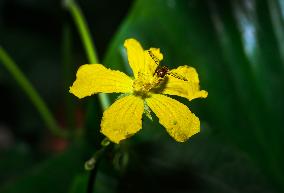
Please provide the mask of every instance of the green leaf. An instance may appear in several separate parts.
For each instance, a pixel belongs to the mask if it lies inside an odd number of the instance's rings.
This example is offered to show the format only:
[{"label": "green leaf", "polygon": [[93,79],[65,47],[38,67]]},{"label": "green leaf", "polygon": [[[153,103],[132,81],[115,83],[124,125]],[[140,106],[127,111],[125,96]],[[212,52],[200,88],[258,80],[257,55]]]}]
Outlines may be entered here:
[{"label": "green leaf", "polygon": [[33,155],[30,148],[25,144],[23,143],[18,143],[20,144],[16,144],[13,148],[8,149],[5,151],[1,151],[0,154],[1,159],[0,160],[0,172],[1,170],[0,176],[0,180],[1,184],[2,184],[8,181],[15,176],[18,176],[22,174],[29,168],[34,164]]},{"label": "green leaf", "polygon": [[[117,179],[114,178],[114,177],[99,171],[97,174],[95,183],[94,184],[94,191],[92,192],[107,193],[115,193],[115,192],[117,188]],[[75,177],[71,187],[70,193],[85,193],[87,192],[87,188],[89,181],[89,175],[86,171],[84,174],[80,174]]]},{"label": "green leaf", "polygon": [[[284,170],[283,164],[284,159],[283,152],[284,143],[282,139],[284,133],[282,119],[284,115],[284,62],[283,35],[284,29],[283,25],[284,17],[283,12],[284,8],[280,1],[258,0],[231,0],[227,1],[207,0],[202,1],[192,0],[139,0],[134,3],[131,11],[113,40],[103,63],[114,69],[122,70],[131,75],[131,70],[127,63],[127,57],[123,45],[124,39],[132,37],[138,39],[142,44],[144,48],[159,47],[164,54],[164,63],[171,68],[186,64],[193,66],[197,69],[201,82],[201,87],[209,92],[208,99],[197,100],[190,103],[183,100],[201,119],[203,125],[207,125],[212,131],[212,136],[218,134],[219,143],[230,144],[245,153],[270,180],[275,185],[283,190]],[[143,125],[144,130],[150,128],[155,129],[156,125],[147,123]],[[210,154],[203,154],[205,160],[209,159]],[[143,137],[151,137],[151,135],[146,135],[138,133]],[[202,130],[199,135],[205,135]]]},{"label": "green leaf", "polygon": [[75,145],[67,151],[36,166],[24,176],[14,181],[11,181],[2,187],[0,189],[0,193],[39,193],[47,193],[54,192],[58,193],[62,192],[63,193],[68,192],[69,188],[74,177],[80,172],[84,171],[84,160],[87,147],[83,145]]},{"label": "green leaf", "polygon": [[130,158],[130,163],[127,171],[121,181],[121,189],[125,192],[187,192],[204,193],[208,192],[231,193],[243,192],[244,193],[259,192],[263,193],[270,192],[276,192],[274,188],[267,181],[267,179],[248,157],[242,152],[228,144],[222,142],[208,132],[205,132],[201,135],[196,136],[188,143],[179,144],[164,136],[157,139],[159,140],[145,140],[141,143],[131,146],[132,152]]},{"label": "green leaf", "polygon": [[71,186],[70,193],[83,193],[87,192],[88,178],[88,176],[85,172],[84,174],[80,174],[75,177],[73,181]]}]

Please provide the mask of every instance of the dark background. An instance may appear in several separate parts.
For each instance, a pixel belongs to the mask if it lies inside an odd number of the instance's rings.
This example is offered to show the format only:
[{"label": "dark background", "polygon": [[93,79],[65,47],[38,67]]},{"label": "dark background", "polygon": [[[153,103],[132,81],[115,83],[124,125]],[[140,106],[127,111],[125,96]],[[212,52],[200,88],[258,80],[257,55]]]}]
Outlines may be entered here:
[{"label": "dark background", "polygon": [[[164,55],[164,62],[171,68],[186,64],[194,66],[199,73],[202,88],[209,92],[208,99],[199,99],[189,102],[183,99],[176,98],[187,105],[201,119],[201,132],[182,144],[173,141],[159,124],[155,116],[153,122],[143,118],[143,130],[130,139],[115,147],[105,158],[100,166],[95,185],[95,192],[198,192],[228,193],[243,192],[284,192],[283,153],[284,77],[284,4],[279,0],[219,0],[174,0],[100,1],[82,0],[77,2],[86,17],[100,61],[108,67],[130,73],[122,44],[126,38],[133,37],[139,40],[145,49],[151,46],[160,48]],[[79,100],[69,94],[68,89],[74,80],[76,71],[79,66],[88,62],[83,45],[72,18],[60,1],[40,0],[0,0],[0,44],[12,57],[46,102],[62,127],[67,130],[78,130],[78,139],[66,140],[52,135],[31,103],[5,68],[0,62],[0,192],[73,192],[86,192],[90,172],[84,171],[84,164],[96,151],[102,137],[99,133],[99,127],[101,112],[99,102],[95,96]]]},{"label": "dark background", "polygon": [[[84,49],[71,18],[68,12],[64,9],[63,4],[59,1],[9,1],[2,0],[0,5],[1,7],[1,31],[1,46],[8,51],[42,96],[43,98],[47,100],[53,111],[59,116],[64,109],[63,103],[69,86],[73,82],[69,82],[68,88],[64,82],[64,75],[62,64],[62,36],[64,36],[63,27],[65,25],[72,30],[72,55],[73,74],[79,65],[87,62],[84,53]],[[12,138],[17,137],[27,139],[28,144],[39,143],[40,138],[38,136],[44,132],[44,128],[40,129],[42,122],[36,112],[32,107],[28,100],[13,81],[10,75],[1,67],[1,80],[0,84],[1,88],[1,124],[10,134],[11,130],[16,130],[13,134]],[[130,1],[117,2],[107,1],[96,2],[92,1],[83,1],[79,3],[87,18],[96,22],[90,22],[90,30],[93,35],[99,57],[102,58],[112,37],[125,16],[130,6]]]}]

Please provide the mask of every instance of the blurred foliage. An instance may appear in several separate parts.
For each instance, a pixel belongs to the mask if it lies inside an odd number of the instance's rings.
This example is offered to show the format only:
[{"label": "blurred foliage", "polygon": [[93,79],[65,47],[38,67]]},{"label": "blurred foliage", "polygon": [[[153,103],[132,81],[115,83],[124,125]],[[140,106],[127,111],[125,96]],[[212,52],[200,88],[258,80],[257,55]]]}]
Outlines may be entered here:
[{"label": "blurred foliage", "polygon": [[[209,98],[190,102],[179,98],[201,119],[202,131],[185,143],[179,144],[172,140],[158,123],[157,117],[152,122],[143,117],[143,130],[129,140],[124,142],[101,164],[95,185],[95,192],[194,192],[198,193],[213,192],[223,193],[248,192],[279,192],[284,190],[283,143],[282,137],[284,133],[282,119],[284,115],[284,43],[284,3],[280,0],[157,0],[136,0],[133,4],[124,21],[113,38],[102,63],[113,69],[118,69],[131,74],[123,44],[125,38],[134,37],[140,41],[144,48],[159,47],[164,55],[164,64],[172,68],[185,64],[193,66],[198,70],[201,81],[201,87],[209,92]],[[94,153],[102,137],[99,133],[99,125],[101,110],[95,97],[78,102],[72,97],[68,98],[67,89],[75,75],[75,67],[87,61],[77,33],[69,17],[63,14],[64,10],[58,3],[39,3],[16,0],[5,4],[0,2],[0,28],[1,45],[9,50],[24,71],[57,114],[61,124],[70,126],[64,114],[76,110],[68,121],[74,121],[74,114],[81,123],[80,112],[86,111],[85,134],[82,139],[88,144],[73,144],[64,152],[50,159],[52,152],[42,152],[42,141],[52,143],[30,105],[17,89],[0,64],[0,86],[6,94],[1,96],[1,102],[8,115],[1,110],[1,117],[14,117],[9,122],[18,143],[9,149],[0,152],[0,192],[69,192],[73,193],[86,192],[89,174],[83,170],[84,162]],[[117,15],[123,15],[115,11],[121,8],[125,13],[127,3],[122,4],[109,1],[104,4],[100,2],[80,1],[89,24],[100,56],[104,53],[107,44],[119,21]],[[127,159],[118,160],[114,170],[110,161],[117,155],[127,155]],[[13,10],[15,4],[19,14],[14,21],[7,10]],[[37,22],[32,17],[38,15],[41,22]],[[20,15],[26,19],[21,23]],[[23,140],[27,144],[22,148]],[[66,113],[66,104],[69,109]],[[14,111],[9,108],[14,106]]]},{"label": "blurred foliage", "polygon": [[57,192],[66,192],[70,189],[70,185],[78,173],[83,172],[83,167],[82,167],[87,156],[83,154],[87,152],[87,146],[77,145],[72,147],[67,151],[62,154],[48,160],[34,167],[24,178],[20,178],[17,182],[10,182],[3,186],[1,192],[14,193],[22,192],[23,193],[40,192],[44,193]]},{"label": "blurred foliage", "polygon": [[[111,45],[105,60],[105,64],[113,68],[124,69],[131,73],[127,63],[125,52],[122,47],[124,40],[129,37],[134,37],[140,40],[145,48],[152,46],[160,47],[164,54],[165,64],[173,68],[183,64],[190,64],[198,70],[201,81],[201,86],[210,93],[206,100],[195,101],[188,104],[201,119],[204,127],[199,135],[204,135],[206,127],[210,133],[209,140],[202,141],[196,148],[202,151],[201,147],[210,144],[213,139],[224,145],[217,148],[222,152],[230,146],[234,146],[242,152],[262,170],[275,185],[283,187],[284,175],[283,160],[283,123],[280,119],[283,117],[284,79],[282,35],[284,31],[283,20],[283,7],[280,1],[257,1],[251,0],[209,1],[186,0],[180,1],[170,0],[166,1],[158,0],[139,0],[134,6]],[[217,156],[218,151],[207,151],[211,154],[204,154],[203,160],[208,160],[208,165],[217,163],[210,158]],[[168,157],[178,157],[175,153],[180,147],[171,152],[167,152]],[[156,138],[150,135],[146,138],[161,142],[159,137]],[[231,174],[231,178],[236,178],[234,184],[238,184],[237,174]],[[238,192],[252,192],[250,190],[232,189]],[[189,153],[192,147],[192,140],[187,144]],[[227,154],[232,156],[236,153],[228,150]],[[197,169],[202,166],[198,164],[193,168]],[[220,160],[219,165],[227,164]],[[221,190],[211,191],[216,192],[227,192]],[[227,178],[224,174],[223,183]],[[248,174],[242,174],[245,179]],[[232,166],[236,171],[238,167]],[[187,154],[183,154],[185,160]],[[192,159],[188,157],[188,162]]]}]

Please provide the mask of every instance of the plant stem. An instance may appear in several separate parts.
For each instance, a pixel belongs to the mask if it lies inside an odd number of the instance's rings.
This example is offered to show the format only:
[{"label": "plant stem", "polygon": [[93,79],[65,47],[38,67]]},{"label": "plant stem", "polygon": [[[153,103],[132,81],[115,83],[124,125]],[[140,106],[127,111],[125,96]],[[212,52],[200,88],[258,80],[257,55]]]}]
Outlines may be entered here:
[{"label": "plant stem", "polygon": [[94,188],[94,184],[96,179],[97,174],[99,165],[103,157],[106,153],[107,152],[111,149],[112,145],[109,140],[105,138],[101,143],[101,148],[96,152],[94,156],[85,163],[85,169],[87,170],[91,170],[90,175],[89,173],[89,178],[87,188],[87,193],[93,193]]},{"label": "plant stem", "polygon": [[[75,24],[79,33],[85,49],[89,62],[93,64],[97,64],[99,63],[95,48],[90,33],[87,23],[80,8],[79,7],[75,2],[75,0],[65,0],[65,5],[70,12],[75,22]],[[88,193],[92,193],[94,188],[95,179],[98,171],[99,163],[106,150],[107,145],[102,145],[102,146],[100,150],[93,156],[91,160],[89,160],[94,167],[91,172],[89,178],[87,190]],[[101,94],[98,94],[99,99],[102,109],[104,110],[110,106],[110,101],[109,97],[105,94],[103,93],[99,93]]]},{"label": "plant stem", "polygon": [[88,183],[87,188],[87,193],[93,193],[94,191],[94,184],[96,180],[96,175],[98,171],[98,164],[100,163],[97,163],[94,168],[95,169],[92,169],[89,175]]},{"label": "plant stem", "polygon": [[68,7],[71,14],[73,18],[80,35],[81,38],[83,42],[85,49],[89,62],[94,63],[98,63],[98,59],[95,48],[92,42],[93,42],[92,38],[91,38],[89,29],[86,22],[81,10],[77,4],[73,1],[71,1]]},{"label": "plant stem", "polygon": [[[87,23],[83,15],[81,10],[77,4],[72,0],[66,0],[65,4],[68,9],[70,12],[75,22],[75,24],[78,30],[84,46],[89,62],[93,64],[99,64],[98,59],[95,48],[93,44],[93,43]],[[103,93],[99,93],[101,94],[98,94],[100,103],[101,103],[102,109],[105,110],[109,105],[110,107],[110,101],[107,95]]]},{"label": "plant stem", "polygon": [[67,137],[67,132],[61,129],[60,128],[57,123],[47,106],[43,100],[23,73],[12,59],[2,47],[0,47],[0,62],[2,62],[4,66],[11,74],[16,81],[17,83],[22,89],[28,97],[37,110],[41,116],[46,125],[54,135],[61,137]]}]

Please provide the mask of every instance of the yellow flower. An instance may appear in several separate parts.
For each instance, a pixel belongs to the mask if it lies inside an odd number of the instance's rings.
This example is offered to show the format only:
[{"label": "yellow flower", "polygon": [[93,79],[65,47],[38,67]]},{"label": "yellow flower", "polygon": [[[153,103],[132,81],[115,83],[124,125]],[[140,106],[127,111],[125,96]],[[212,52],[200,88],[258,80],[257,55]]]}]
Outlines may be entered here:
[{"label": "yellow flower", "polygon": [[86,64],[81,66],[78,70],[75,81],[70,88],[70,92],[79,98],[81,98],[98,93],[127,93],[124,97],[117,100],[103,113],[103,117],[101,123],[101,132],[111,140],[116,143],[131,136],[137,132],[142,128],[142,115],[144,111],[149,116],[149,106],[159,119],[160,124],[164,126],[169,134],[178,142],[183,142],[193,135],[200,131],[200,121],[185,105],[165,95],[175,95],[187,98],[189,100],[197,98],[207,98],[207,92],[199,89],[199,79],[196,70],[192,67],[184,65],[172,70],[164,68],[160,68],[159,63],[164,57],[158,48],[151,48],[148,50],[144,50],[136,39],[127,39],[124,44],[127,51],[129,64],[133,71],[134,79],[128,76],[122,72],[109,69],[100,64]]}]

